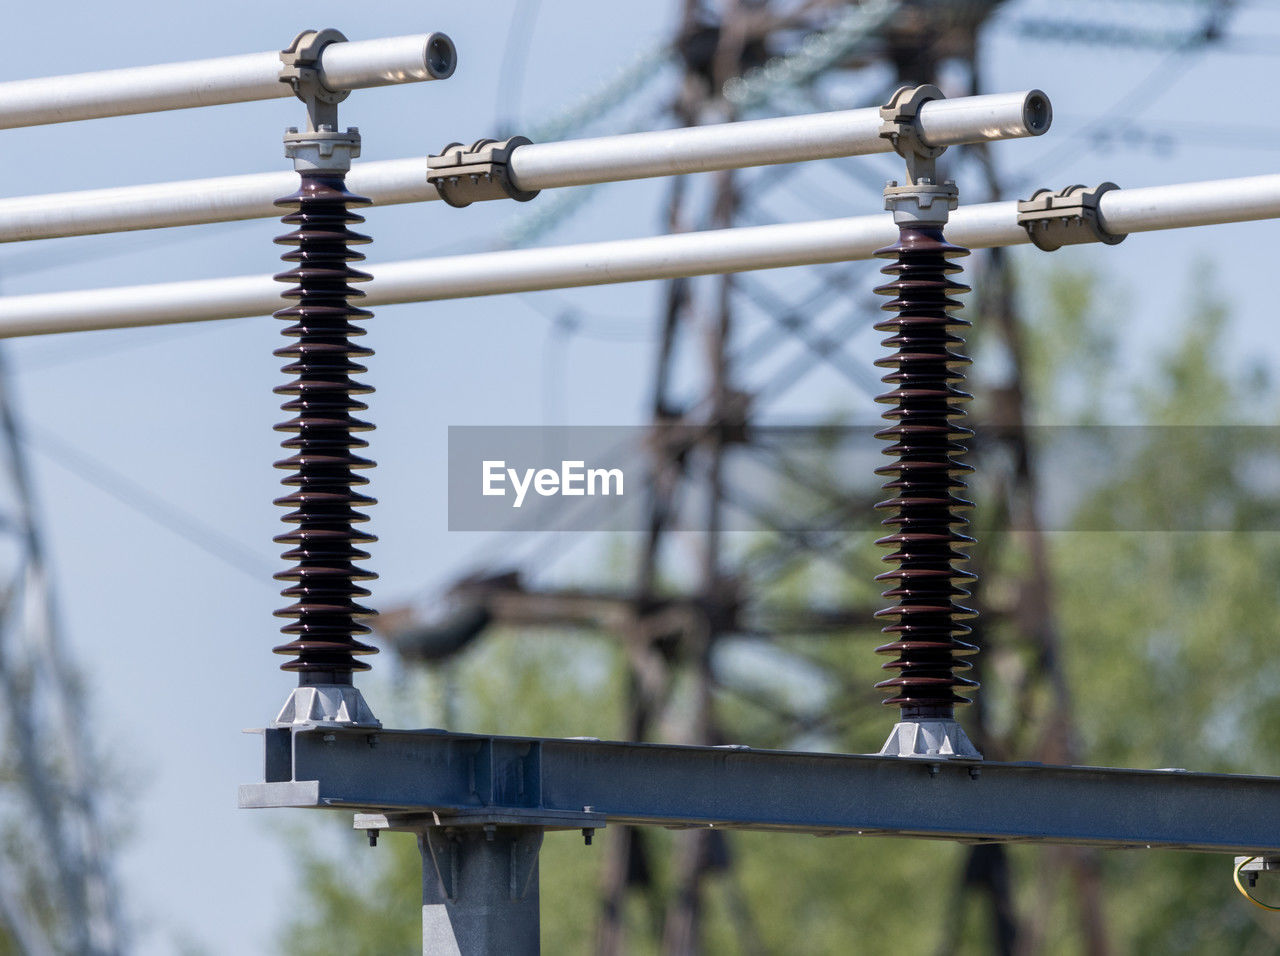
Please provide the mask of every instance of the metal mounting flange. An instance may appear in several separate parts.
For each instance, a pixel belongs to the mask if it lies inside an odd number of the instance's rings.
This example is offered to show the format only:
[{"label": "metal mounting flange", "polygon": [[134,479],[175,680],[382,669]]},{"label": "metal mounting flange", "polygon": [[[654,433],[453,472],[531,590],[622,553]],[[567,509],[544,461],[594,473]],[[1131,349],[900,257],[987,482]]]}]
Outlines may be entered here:
[{"label": "metal mounting flange", "polygon": [[361,140],[358,128],[352,126],[342,133],[333,128],[300,132],[296,127],[289,127],[284,136],[285,155],[294,161],[294,169],[300,173],[345,173],[351,168],[352,160],[360,156]]},{"label": "metal mounting flange", "polygon": [[1105,182],[1090,189],[1078,183],[1056,192],[1046,188],[1038,190],[1027,200],[1018,200],[1017,223],[1025,228],[1032,243],[1044,251],[1055,251],[1063,246],[1096,241],[1111,245],[1119,244],[1127,235],[1112,233],[1103,228],[1098,215],[1099,198],[1108,191],[1119,188],[1115,183]]},{"label": "metal mounting flange", "polygon": [[947,222],[950,212],[958,207],[958,189],[955,183],[949,180],[941,184],[934,183],[931,178],[925,177],[915,184],[900,185],[895,181],[888,182],[884,190],[885,208],[893,213],[895,224],[900,226],[911,224],[926,226],[931,225],[941,226]]},{"label": "metal mounting flange", "polygon": [[946,98],[939,88],[933,85],[927,84],[914,87],[902,87],[895,91],[888,103],[879,109],[882,121],[879,136],[890,141],[895,151],[906,161],[909,186],[924,182],[936,182],[936,160],[945,150],[946,146],[928,146],[921,137],[917,120],[920,107],[928,102]]},{"label": "metal mounting flange", "polygon": [[539,195],[539,190],[528,191],[518,188],[510,178],[509,161],[514,149],[532,143],[527,137],[514,136],[504,140],[480,139],[467,148],[456,142],[448,145],[440,153],[428,157],[428,182],[434,184],[442,199],[449,205],[460,208],[477,201],[510,198],[524,203]]},{"label": "metal mounting flange", "polygon": [[302,686],[293,689],[271,727],[278,728],[308,729],[330,727],[353,728],[381,728],[381,723],[374,715],[358,688],[351,685],[323,684]]},{"label": "metal mounting flange", "polygon": [[969,760],[982,760],[982,756],[967,736],[957,720],[949,719],[906,720],[895,724],[887,740],[879,752],[881,756],[939,758]]}]

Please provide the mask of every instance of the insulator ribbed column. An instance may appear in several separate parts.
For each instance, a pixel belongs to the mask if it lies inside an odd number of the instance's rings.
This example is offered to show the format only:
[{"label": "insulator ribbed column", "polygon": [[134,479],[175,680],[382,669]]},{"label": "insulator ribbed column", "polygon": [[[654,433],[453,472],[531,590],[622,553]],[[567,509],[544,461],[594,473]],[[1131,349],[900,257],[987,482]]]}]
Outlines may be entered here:
[{"label": "insulator ribbed column", "polygon": [[970,702],[955,690],[977,687],[976,682],[955,674],[972,666],[962,658],[978,649],[962,640],[976,612],[956,602],[969,595],[964,585],[976,575],[957,566],[968,559],[963,549],[973,541],[961,532],[968,522],[963,512],[972,504],[960,496],[966,486],[960,476],[973,469],[959,461],[966,448],[959,442],[973,433],[958,423],[971,396],[958,389],[967,360],[959,332],[971,323],[952,314],[961,305],[950,296],[969,289],[947,277],[961,270],[950,262],[968,252],[945,241],[940,225],[901,224],[898,243],[875,252],[878,257],[894,260],[881,271],[894,278],[875,291],[893,298],[882,308],[895,314],[874,327],[890,335],[882,343],[896,351],[875,364],[891,370],[882,380],[893,389],[876,399],[893,407],[882,414],[891,424],[876,436],[894,443],[884,451],[896,461],[877,470],[893,497],[876,506],[892,513],[881,522],[894,530],[876,543],[893,551],[882,559],[896,566],[875,579],[892,585],[882,594],[894,604],[875,615],[889,622],[882,630],[894,639],[876,650],[895,658],[882,666],[896,674],[875,685],[893,694],[883,703],[900,707],[903,721],[953,718],[955,705]]},{"label": "insulator ribbed column", "polygon": [[368,407],[353,396],[374,391],[350,377],[367,369],[353,360],[373,353],[349,340],[365,331],[350,320],[370,317],[372,313],[351,305],[349,299],[365,294],[350,285],[372,278],[348,265],[365,257],[348,247],[370,240],[348,228],[364,219],[349,209],[369,202],[346,191],[343,175],[303,172],[299,191],[275,203],[294,210],[281,220],[295,229],[275,242],[297,247],[281,256],[294,267],[274,277],[293,286],[282,295],[297,302],[274,316],[294,322],[283,333],[297,341],[273,353],[290,361],[282,370],[295,378],[274,392],[291,397],[281,408],[294,417],[275,428],[293,435],[281,444],[291,454],[274,466],[293,473],[281,481],[294,490],[274,503],[292,509],[282,520],[297,527],[273,540],[290,547],[282,556],[295,565],[274,577],[291,584],[281,594],[294,602],[275,614],[293,621],[280,629],[290,640],[273,651],[292,657],[281,669],[299,672],[299,684],[351,684],[352,672],[370,668],[354,658],[377,651],[355,638],[371,631],[362,621],[375,613],[356,602],[370,593],[358,583],[377,577],[354,563],[370,556],[358,547],[377,538],[353,527],[368,517],[355,509],[376,503],[354,489],[368,480],[354,473],[374,463],[353,453],[368,443],[354,434],[374,428],[351,415]]}]

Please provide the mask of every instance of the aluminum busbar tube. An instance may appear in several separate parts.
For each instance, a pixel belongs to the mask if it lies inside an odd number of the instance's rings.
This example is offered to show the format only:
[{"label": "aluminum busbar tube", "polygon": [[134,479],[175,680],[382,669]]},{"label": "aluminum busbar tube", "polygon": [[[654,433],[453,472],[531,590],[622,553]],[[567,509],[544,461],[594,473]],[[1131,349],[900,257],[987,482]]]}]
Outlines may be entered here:
[{"label": "aluminum busbar tube", "polygon": [[[509,170],[515,186],[527,191],[772,164],[806,161],[892,151],[889,141],[879,136],[880,118],[878,109],[858,109],[521,146],[513,150]],[[0,199],[0,242],[7,242],[276,216],[273,200],[289,185],[288,173],[269,173]],[[1037,90],[932,101],[920,108],[920,131],[932,146],[1040,135],[1050,126],[1049,100]],[[439,194],[426,180],[426,157],[355,164],[348,177],[349,188],[379,205],[435,200]],[[332,44],[328,51],[355,44]],[[0,85],[0,111],[5,89]]]},{"label": "aluminum busbar tube", "polygon": [[[288,192],[296,183],[296,173],[284,171],[0,199],[0,243],[273,217],[279,214],[272,197]],[[380,206],[437,199],[437,191],[426,182],[425,158],[373,162],[355,165],[347,178],[351,188]]]},{"label": "aluminum busbar tube", "polygon": [[[84,73],[0,83],[0,129],[31,126],[294,96],[291,86],[280,81],[281,63],[279,52],[270,52]],[[456,56],[451,39],[440,32],[388,38],[332,43],[323,49],[319,61],[321,82],[332,91],[347,90],[447,78],[452,73]]]},{"label": "aluminum busbar tube", "polygon": [[[879,109],[871,108],[640,133],[522,147],[512,155],[511,170],[517,186],[530,190],[637,178],[887,152],[893,152],[890,142],[880,136],[881,120]],[[931,147],[1042,135],[1048,129],[1052,118],[1048,98],[1038,90],[930,101],[920,109],[919,124],[922,137]]]},{"label": "aluminum busbar tube", "polygon": [[[648,238],[413,260],[375,265],[365,304],[373,306],[784,267],[871,258],[875,250],[894,241],[896,230],[891,215],[882,213],[852,218],[729,229]],[[278,305],[278,291],[270,276],[262,275],[0,298],[0,337],[156,325],[270,314]],[[1280,218],[1280,174],[1242,179],[1110,191],[1101,197],[1099,212],[1105,230],[1116,234],[1265,219]],[[1018,224],[1016,201],[962,207],[954,212],[945,232],[950,241],[972,248],[1028,244],[1028,233]]]}]

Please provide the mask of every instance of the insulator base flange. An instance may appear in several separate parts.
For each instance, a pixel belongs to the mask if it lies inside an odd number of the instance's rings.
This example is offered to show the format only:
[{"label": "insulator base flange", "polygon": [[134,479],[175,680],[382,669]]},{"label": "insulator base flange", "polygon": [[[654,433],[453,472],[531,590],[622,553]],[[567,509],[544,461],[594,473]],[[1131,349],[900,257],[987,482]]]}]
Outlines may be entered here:
[{"label": "insulator base flange", "polygon": [[359,689],[350,684],[315,684],[297,687],[293,690],[271,726],[277,728],[307,729],[321,727],[359,727],[380,728],[381,724],[365,701]]},{"label": "insulator base flange", "polygon": [[951,759],[982,759],[982,755],[971,742],[958,722],[952,718],[935,720],[903,721],[895,724],[886,742],[878,753],[884,756],[917,757],[935,757]]}]

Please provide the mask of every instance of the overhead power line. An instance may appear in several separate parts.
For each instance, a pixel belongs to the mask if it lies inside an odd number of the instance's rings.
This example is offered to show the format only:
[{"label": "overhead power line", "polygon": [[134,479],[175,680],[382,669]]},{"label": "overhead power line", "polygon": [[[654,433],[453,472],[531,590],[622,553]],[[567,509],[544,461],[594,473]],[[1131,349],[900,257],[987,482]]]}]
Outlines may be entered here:
[{"label": "overhead power line", "polygon": [[723,86],[724,99],[741,111],[761,106],[787,89],[793,89],[807,85],[838,62],[848,56],[870,37],[887,25],[902,4],[902,0],[868,0],[862,4],[844,9],[830,26],[806,37],[795,51],[769,60],[764,66],[748,71],[740,77],[731,78]]},{"label": "overhead power line", "polygon": [[261,583],[270,580],[274,569],[255,552],[182,509],[175,506],[88,455],[68,442],[45,430],[34,429],[28,426],[21,436],[23,440],[73,474],[216,559]]},{"label": "overhead power line", "polygon": [[1179,77],[1190,68],[1192,55],[1201,53],[1222,36],[1225,19],[1231,8],[1231,0],[1216,0],[1199,27],[1184,34],[1182,42],[1161,58],[1154,68],[1124,94],[1107,110],[1068,138],[1059,140],[1058,145],[1036,159],[1033,165],[1020,171],[1012,177],[1015,187],[1032,182],[1044,182],[1063,165],[1088,147],[1096,135],[1111,128],[1121,116],[1130,121],[1152,105],[1159,96],[1173,87]]}]

